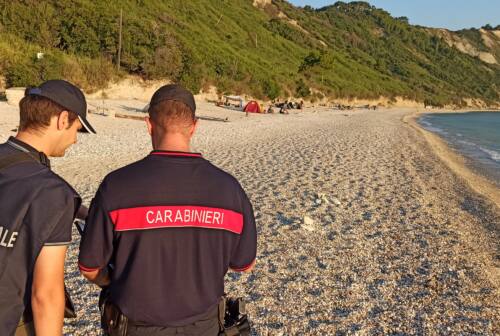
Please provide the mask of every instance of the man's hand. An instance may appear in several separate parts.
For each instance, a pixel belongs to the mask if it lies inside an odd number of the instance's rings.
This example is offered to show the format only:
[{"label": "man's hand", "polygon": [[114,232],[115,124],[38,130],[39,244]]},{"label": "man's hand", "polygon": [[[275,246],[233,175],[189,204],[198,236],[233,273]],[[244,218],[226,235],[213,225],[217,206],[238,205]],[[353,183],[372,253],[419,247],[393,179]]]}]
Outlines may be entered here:
[{"label": "man's hand", "polygon": [[88,212],[89,210],[86,206],[82,205],[81,205],[76,214],[75,218],[78,219],[85,221],[88,216]]},{"label": "man's hand", "polygon": [[64,286],[64,265],[67,246],[44,246],[41,251],[36,261],[34,271],[32,289],[32,301],[31,299],[36,336],[48,336],[61,335],[63,325],[65,301]]}]

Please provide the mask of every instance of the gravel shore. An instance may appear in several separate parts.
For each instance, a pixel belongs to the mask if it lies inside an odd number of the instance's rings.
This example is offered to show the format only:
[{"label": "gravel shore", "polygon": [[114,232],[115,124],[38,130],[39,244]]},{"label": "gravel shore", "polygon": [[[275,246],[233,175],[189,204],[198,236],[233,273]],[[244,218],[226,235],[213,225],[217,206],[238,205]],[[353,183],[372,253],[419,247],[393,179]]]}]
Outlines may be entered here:
[{"label": "gravel shore", "polygon": [[[259,239],[257,267],[251,274],[228,273],[226,292],[246,297],[252,323],[258,335],[500,335],[500,209],[488,199],[472,191],[466,180],[452,172],[435,153],[419,131],[404,121],[415,110],[337,111],[310,108],[301,113],[245,116],[238,112],[224,110],[199,103],[199,114],[231,118],[228,123],[201,120],[193,149],[239,179],[253,203],[258,227]],[[108,172],[145,156],[151,149],[145,124],[139,121],[91,115],[90,120],[98,132],[97,136],[82,135],[65,158],[53,160],[54,170],[74,186],[88,205],[102,179]],[[79,240],[76,229],[67,262],[66,281],[77,308],[79,319],[66,321],[65,330],[66,335],[99,335],[97,302],[98,288],[89,284],[80,276],[76,265]],[[17,124],[17,110],[0,102],[0,135],[3,142]],[[112,105],[127,111],[127,102]]]}]

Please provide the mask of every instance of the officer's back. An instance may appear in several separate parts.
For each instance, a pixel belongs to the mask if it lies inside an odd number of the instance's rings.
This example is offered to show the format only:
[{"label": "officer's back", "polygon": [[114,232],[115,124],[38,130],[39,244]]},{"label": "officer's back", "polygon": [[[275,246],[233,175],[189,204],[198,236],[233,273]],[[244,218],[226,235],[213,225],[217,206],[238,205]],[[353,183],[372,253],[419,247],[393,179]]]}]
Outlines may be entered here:
[{"label": "officer's back", "polygon": [[[109,174],[102,183],[92,203],[80,253],[80,269],[93,280],[109,264],[113,265],[109,280],[109,302],[117,307],[130,322],[132,329],[138,325],[145,326],[143,333],[137,328],[137,334],[148,334],[147,327],[190,328],[195,335],[204,332],[211,336],[218,331],[217,306],[224,291],[224,277],[229,268],[240,271],[248,270],[253,264],[256,252],[256,233],[252,209],[248,198],[236,179],[213,165],[199,154],[190,152],[188,147],[182,145],[183,141],[175,138],[178,132],[188,145],[196,124],[192,96],[176,85],[162,88],[153,98],[150,109],[151,120],[149,125],[155,150],[143,159]],[[155,109],[169,109],[173,107],[191,116],[193,125],[188,127],[185,134],[182,127],[170,131],[170,135],[157,135],[168,130],[158,130],[158,123],[162,122]],[[182,113],[174,119],[167,120],[167,128],[182,118]]]}]

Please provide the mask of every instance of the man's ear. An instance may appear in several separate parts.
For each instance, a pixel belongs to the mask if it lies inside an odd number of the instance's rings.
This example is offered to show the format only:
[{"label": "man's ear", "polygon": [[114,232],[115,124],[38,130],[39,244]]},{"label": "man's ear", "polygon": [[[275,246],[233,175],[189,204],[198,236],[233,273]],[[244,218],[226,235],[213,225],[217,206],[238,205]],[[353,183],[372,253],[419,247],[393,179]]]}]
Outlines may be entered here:
[{"label": "man's ear", "polygon": [[61,112],[57,118],[57,129],[59,130],[63,130],[67,128],[69,124],[69,112],[64,110],[64,111]]},{"label": "man's ear", "polygon": [[149,135],[152,136],[152,132],[153,126],[151,122],[150,117],[145,117],[145,121],[147,126]]},{"label": "man's ear", "polygon": [[198,125],[198,119],[196,118],[193,123],[191,127],[190,126],[190,130],[189,132],[190,138],[192,137],[197,129]]}]

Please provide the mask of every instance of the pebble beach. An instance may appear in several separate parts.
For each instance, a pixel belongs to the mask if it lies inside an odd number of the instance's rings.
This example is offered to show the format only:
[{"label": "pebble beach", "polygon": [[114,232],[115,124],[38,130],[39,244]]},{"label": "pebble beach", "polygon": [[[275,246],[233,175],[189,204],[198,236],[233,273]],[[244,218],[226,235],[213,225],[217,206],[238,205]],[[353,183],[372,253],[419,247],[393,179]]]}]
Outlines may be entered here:
[{"label": "pebble beach", "polygon": [[[251,274],[227,273],[226,292],[233,296],[244,296],[255,335],[500,335],[500,209],[494,198],[478,192],[468,179],[449,167],[430,142],[412,119],[416,109],[390,109],[341,111],[323,108],[310,108],[287,115],[274,114],[258,115],[226,110],[199,101],[197,114],[228,119],[229,123],[201,120],[193,144],[193,151],[201,152],[205,158],[232,174],[239,180],[253,203],[258,231],[258,255],[256,268]],[[78,144],[69,150],[66,157],[53,160],[53,170],[74,186],[88,206],[99,184],[107,173],[143,157],[152,150],[145,122],[91,114],[89,120],[98,132],[97,136],[80,134]],[[100,335],[97,302],[99,290],[80,276],[77,265],[79,238],[75,228],[73,242],[69,249],[66,268],[66,283],[76,307],[78,318],[65,321],[65,335]],[[18,109],[0,101],[0,137],[2,141],[15,134],[18,118]],[[133,113],[146,104],[135,101],[105,101],[116,112]]]}]

